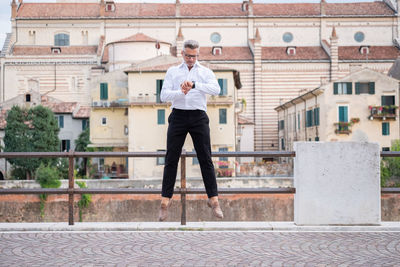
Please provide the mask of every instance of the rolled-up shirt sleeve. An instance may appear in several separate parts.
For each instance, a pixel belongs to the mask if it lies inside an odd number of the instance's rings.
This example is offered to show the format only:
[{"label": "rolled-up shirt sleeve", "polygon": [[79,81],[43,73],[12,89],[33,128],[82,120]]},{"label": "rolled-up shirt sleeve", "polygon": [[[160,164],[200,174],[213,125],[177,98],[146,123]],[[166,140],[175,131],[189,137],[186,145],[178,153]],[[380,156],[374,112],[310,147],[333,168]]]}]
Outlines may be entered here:
[{"label": "rolled-up shirt sleeve", "polygon": [[174,90],[173,86],[174,86],[173,78],[174,79],[171,69],[169,69],[166,74],[163,84],[160,96],[161,101],[164,102],[171,102],[179,97],[185,96],[184,95],[181,91],[182,90]]},{"label": "rolled-up shirt sleeve", "polygon": [[220,87],[213,72],[210,70],[206,70],[204,74],[204,77],[203,82],[195,82],[195,89],[207,94],[214,95],[218,95],[220,92]]}]

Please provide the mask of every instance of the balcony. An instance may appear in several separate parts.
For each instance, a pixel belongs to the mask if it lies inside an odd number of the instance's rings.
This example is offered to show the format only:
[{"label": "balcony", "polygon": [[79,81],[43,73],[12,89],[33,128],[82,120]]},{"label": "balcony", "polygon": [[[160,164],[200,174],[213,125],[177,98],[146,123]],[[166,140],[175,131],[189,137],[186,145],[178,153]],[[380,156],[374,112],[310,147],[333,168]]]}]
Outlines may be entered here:
[{"label": "balcony", "polygon": [[129,106],[129,104],[128,99],[117,99],[119,100],[109,101],[103,101],[105,100],[99,101],[93,101],[92,103],[92,107],[110,108],[124,108]]},{"label": "balcony", "polygon": [[388,106],[369,106],[370,114],[369,119],[371,120],[375,119],[382,120],[396,120],[396,109],[399,107],[392,105]]},{"label": "balcony", "polygon": [[155,94],[141,94],[141,93],[136,96],[130,97],[130,104],[133,105],[139,106],[154,105],[167,105],[167,103],[165,103],[161,102],[160,97],[159,95]]},{"label": "balcony", "polygon": [[352,123],[350,122],[336,122],[338,123],[334,123],[336,129],[335,130],[335,134],[348,134],[348,136],[351,132],[351,127]]},{"label": "balcony", "polygon": [[216,96],[209,96],[207,100],[208,105],[214,106],[219,105],[233,105],[234,103],[233,97],[232,96],[222,95],[218,95]]}]

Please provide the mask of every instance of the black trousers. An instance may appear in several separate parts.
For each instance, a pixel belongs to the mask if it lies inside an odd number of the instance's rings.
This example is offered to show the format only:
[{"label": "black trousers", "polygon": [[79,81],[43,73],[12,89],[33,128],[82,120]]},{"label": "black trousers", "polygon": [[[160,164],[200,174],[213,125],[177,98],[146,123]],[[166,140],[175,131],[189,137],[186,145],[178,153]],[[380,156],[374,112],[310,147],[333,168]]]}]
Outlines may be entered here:
[{"label": "black trousers", "polygon": [[213,163],[211,157],[210,133],[209,124],[209,119],[205,111],[199,110],[187,110],[173,109],[173,110],[168,119],[169,125],[167,135],[167,148],[163,178],[162,189],[162,196],[170,198],[172,197],[176,179],[178,162],[181,154],[182,148],[188,132],[191,136],[200,166],[204,184],[209,198],[218,195],[217,185]]}]

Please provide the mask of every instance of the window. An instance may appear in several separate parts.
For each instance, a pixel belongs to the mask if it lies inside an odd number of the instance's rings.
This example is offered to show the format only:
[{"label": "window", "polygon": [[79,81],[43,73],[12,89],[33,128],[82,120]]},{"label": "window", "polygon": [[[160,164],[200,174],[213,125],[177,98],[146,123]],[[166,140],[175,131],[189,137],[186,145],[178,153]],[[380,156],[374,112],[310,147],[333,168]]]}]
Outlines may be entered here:
[{"label": "window", "polygon": [[384,106],[388,106],[395,105],[395,96],[381,96],[381,105]]},{"label": "window", "polygon": [[222,55],[222,47],[220,46],[215,46],[213,47],[212,48],[212,54],[215,55]]},{"label": "window", "polygon": [[163,85],[163,81],[165,81],[161,79],[157,79],[156,82],[156,103],[161,103],[160,94],[161,96],[161,90]]},{"label": "window", "polygon": [[218,79],[218,81],[220,88],[220,94],[218,95],[222,96],[226,96],[227,94],[227,79]]},{"label": "window", "polygon": [[165,124],[165,111],[164,109],[161,109],[157,110],[157,121],[158,125],[162,125]]},{"label": "window", "polygon": [[104,158],[99,158],[99,171],[104,171],[104,165],[105,161]]},{"label": "window", "polygon": [[[220,147],[219,150],[219,152],[228,152],[228,148],[226,147]],[[219,160],[222,161],[228,161],[228,157],[219,157]],[[229,166],[223,166],[225,165],[221,166],[219,167],[221,168],[226,168]]]},{"label": "window", "polygon": [[382,151],[390,151],[390,147],[382,147]]},{"label": "window", "polygon": [[358,82],[360,83],[355,83],[355,88],[356,94],[375,94],[375,83],[373,82]]},{"label": "window", "polygon": [[56,117],[58,121],[59,128],[64,128],[64,117],[65,116],[61,115]]},{"label": "window", "polygon": [[31,102],[31,95],[30,94],[26,94],[25,97],[25,101],[27,102]]},{"label": "window", "polygon": [[315,126],[319,126],[320,125],[319,114],[319,110],[320,108],[318,107],[314,109],[314,124]]},{"label": "window", "polygon": [[102,117],[101,121],[101,125],[103,126],[107,125],[107,118],[106,117]]},{"label": "window", "polygon": [[281,150],[285,150],[285,142],[283,138],[281,138]]},{"label": "window", "polygon": [[[157,165],[165,165],[165,157],[157,157]],[[156,150],[159,152],[165,152],[165,150]]]},{"label": "window", "polygon": [[128,114],[128,108],[125,108],[124,115],[127,116]]},{"label": "window", "polygon": [[320,141],[319,137],[317,135],[315,138],[315,141]]},{"label": "window", "polygon": [[70,140],[62,140],[61,145],[61,150],[62,152],[67,151],[67,153],[70,149]]},{"label": "window", "polygon": [[354,40],[358,42],[360,42],[364,41],[365,37],[365,36],[363,32],[356,32],[354,35]]},{"label": "window", "polygon": [[[199,162],[197,157],[193,157],[192,160],[192,165],[198,165],[199,163]],[[194,148],[192,151],[192,152],[196,152]]]},{"label": "window", "polygon": [[282,38],[284,42],[289,43],[293,40],[293,34],[289,32],[287,32],[283,34]]},{"label": "window", "polygon": [[227,124],[227,109],[219,109],[219,123],[222,124]]},{"label": "window", "polygon": [[69,46],[70,44],[69,35],[64,33],[58,33],[60,34],[56,34],[54,38],[54,45],[57,46]]},{"label": "window", "polygon": [[100,99],[103,100],[107,100],[108,98],[108,83],[100,83]]},{"label": "window", "polygon": [[86,119],[82,120],[82,131],[84,131],[87,127],[88,129],[89,124],[88,126],[88,121],[89,120]]},{"label": "window", "polygon": [[312,127],[313,125],[313,110],[308,110],[306,114],[306,127]]},{"label": "window", "polygon": [[338,112],[339,122],[348,122],[348,107],[346,106],[339,106],[338,108]]},{"label": "window", "polygon": [[281,120],[280,119],[279,124],[278,126],[279,130],[283,130],[284,128],[284,120]]},{"label": "window", "polygon": [[287,50],[286,51],[288,55],[295,55],[296,53],[296,48],[294,47],[287,47]]},{"label": "window", "polygon": [[383,122],[382,125],[382,134],[383,136],[387,136],[390,135],[390,126],[389,122]]},{"label": "window", "polygon": [[212,43],[216,44],[220,42],[221,40],[221,35],[219,33],[215,32],[211,34],[210,39],[212,42]]},{"label": "window", "polygon": [[338,83],[334,83],[334,95],[338,95],[347,94],[351,95],[352,93],[352,83],[350,82],[340,82]]}]

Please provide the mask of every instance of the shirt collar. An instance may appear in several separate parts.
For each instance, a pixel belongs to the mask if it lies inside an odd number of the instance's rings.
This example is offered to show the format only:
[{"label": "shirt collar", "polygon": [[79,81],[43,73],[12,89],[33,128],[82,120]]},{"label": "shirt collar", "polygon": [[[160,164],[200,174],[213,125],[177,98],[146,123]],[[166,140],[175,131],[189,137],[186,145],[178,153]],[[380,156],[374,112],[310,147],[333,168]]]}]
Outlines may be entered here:
[{"label": "shirt collar", "polygon": [[[184,63],[184,59],[181,64],[180,63],[179,68],[186,68],[184,67],[188,68],[185,62]],[[201,65],[197,59],[193,67],[193,68],[197,68],[201,66]]]}]

